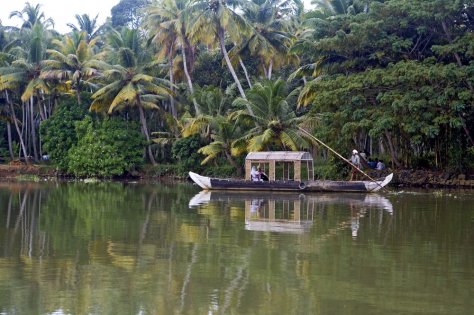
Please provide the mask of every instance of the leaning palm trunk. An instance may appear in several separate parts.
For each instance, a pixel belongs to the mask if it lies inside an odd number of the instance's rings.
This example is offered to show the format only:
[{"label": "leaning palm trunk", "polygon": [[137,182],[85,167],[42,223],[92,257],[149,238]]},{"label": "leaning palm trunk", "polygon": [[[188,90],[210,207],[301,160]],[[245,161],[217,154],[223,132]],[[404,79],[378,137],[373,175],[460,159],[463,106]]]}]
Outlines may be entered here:
[{"label": "leaning palm trunk", "polygon": [[[170,66],[169,74],[171,86],[171,91],[174,92],[174,83],[173,64],[173,57],[170,52],[169,57],[169,68]],[[175,104],[175,100],[173,95],[170,95],[170,111],[173,117],[176,118],[177,118],[177,114]]]},{"label": "leaning palm trunk", "polygon": [[239,62],[244,72],[247,82],[249,86],[249,88],[252,88],[252,84],[250,80],[250,77],[249,77],[247,69],[244,64],[241,58],[239,56]]},{"label": "leaning palm trunk", "polygon": [[247,99],[245,93],[233,67],[227,51],[225,47],[224,30],[220,29],[218,33],[220,48],[226,62],[226,64],[236,84],[240,94],[242,98]]},{"label": "leaning palm trunk", "polygon": [[182,43],[181,47],[183,62],[183,66],[188,85],[191,95],[193,104],[195,109],[196,115],[199,115],[201,112],[198,104],[195,97],[194,92],[193,84],[190,76],[187,64],[187,60],[184,43]]},{"label": "leaning palm trunk", "polygon": [[142,131],[147,141],[147,150],[148,156],[150,160],[153,165],[157,165],[155,160],[151,149],[149,133],[147,128],[147,124],[143,109],[140,100],[138,100],[138,106]]},{"label": "leaning palm trunk", "polygon": [[[219,42],[221,50],[229,70],[236,84],[240,94],[243,99],[247,100],[246,94],[245,93],[239,80],[233,67],[227,51],[225,47],[224,35],[224,31],[225,30],[221,29],[218,32]],[[252,110],[250,106],[247,106],[247,110],[248,110],[250,115],[254,116],[253,110]]]}]

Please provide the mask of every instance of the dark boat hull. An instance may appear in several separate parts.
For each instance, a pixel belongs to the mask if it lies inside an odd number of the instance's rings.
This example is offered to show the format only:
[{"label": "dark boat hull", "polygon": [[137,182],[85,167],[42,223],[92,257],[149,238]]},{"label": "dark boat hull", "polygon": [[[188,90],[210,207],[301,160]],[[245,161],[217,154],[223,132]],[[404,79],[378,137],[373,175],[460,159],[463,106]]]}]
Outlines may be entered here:
[{"label": "dark boat hull", "polygon": [[231,190],[254,191],[303,191],[326,192],[374,192],[379,190],[385,186],[392,180],[393,173],[380,180],[374,181],[331,181],[321,180],[301,182],[299,181],[252,181],[229,179],[209,178],[192,172],[188,172],[193,181],[205,190]]},{"label": "dark boat hull", "polygon": [[210,181],[211,181],[212,189],[221,190],[248,190],[269,191],[267,190],[293,191],[300,190],[299,186],[300,182],[290,181],[279,181],[263,182],[253,181],[235,180],[221,179],[211,178]]}]

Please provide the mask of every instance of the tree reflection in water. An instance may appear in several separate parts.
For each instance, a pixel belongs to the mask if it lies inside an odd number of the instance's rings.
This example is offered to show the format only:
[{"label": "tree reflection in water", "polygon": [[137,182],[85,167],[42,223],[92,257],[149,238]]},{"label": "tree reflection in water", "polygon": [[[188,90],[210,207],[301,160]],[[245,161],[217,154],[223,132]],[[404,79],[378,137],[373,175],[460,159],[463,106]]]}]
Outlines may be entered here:
[{"label": "tree reflection in water", "polygon": [[0,184],[0,314],[60,313],[81,314],[264,314],[268,313],[341,314],[350,309],[353,314],[440,314],[449,305],[451,314],[464,314],[474,306],[469,291],[472,286],[473,245],[470,241],[474,235],[469,223],[474,211],[463,208],[474,199],[470,194],[458,199],[449,196],[405,194],[385,196],[376,195],[326,194],[299,195],[277,194],[268,196],[263,194],[196,193],[196,188],[188,184],[80,183]]}]

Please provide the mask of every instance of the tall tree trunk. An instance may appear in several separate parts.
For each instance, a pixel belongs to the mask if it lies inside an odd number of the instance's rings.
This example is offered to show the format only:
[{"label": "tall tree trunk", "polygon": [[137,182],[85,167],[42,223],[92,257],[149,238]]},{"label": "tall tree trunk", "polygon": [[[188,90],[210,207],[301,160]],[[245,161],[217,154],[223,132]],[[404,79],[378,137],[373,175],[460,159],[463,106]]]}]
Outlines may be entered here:
[{"label": "tall tree trunk", "polygon": [[181,47],[183,62],[183,66],[188,85],[190,91],[193,104],[195,109],[196,115],[202,114],[201,113],[201,111],[194,94],[194,90],[192,80],[188,70],[187,58],[186,53],[186,48],[185,43],[182,39]]},{"label": "tall tree trunk", "polygon": [[29,115],[28,114],[29,110],[29,106],[25,105],[26,104],[22,102],[22,108],[21,106],[22,111],[21,130],[21,134],[24,135],[24,139],[26,151],[25,160],[28,155],[29,155],[31,147],[30,148],[29,128],[29,124],[28,119]]},{"label": "tall tree trunk", "polygon": [[181,31],[183,46],[185,49],[187,58],[187,62],[188,70],[191,70],[191,73],[194,67],[195,61],[195,49],[194,47],[189,40],[189,39],[186,35],[186,28],[184,24],[183,23]]},{"label": "tall tree trunk", "polygon": [[14,158],[14,156],[12,144],[11,124],[8,120],[7,125],[7,132],[8,144],[9,152],[11,160],[15,159]]},{"label": "tall tree trunk", "polygon": [[398,167],[400,167],[400,163],[398,160],[397,152],[396,151],[392,141],[390,132],[387,130],[385,130],[385,134],[389,148],[392,160],[393,163]]},{"label": "tall tree trunk", "polygon": [[43,105],[45,102],[44,94],[38,92],[37,95],[39,113],[40,115],[41,121],[43,121],[47,119],[46,111],[44,109]]},{"label": "tall tree trunk", "polygon": [[31,96],[30,99],[30,113],[31,133],[31,137],[33,152],[33,157],[36,162],[38,160],[37,143],[36,131],[35,124],[34,109],[34,105],[33,96]]},{"label": "tall tree trunk", "polygon": [[270,80],[271,80],[272,75],[273,61],[274,60],[270,60],[270,64],[269,65],[267,78]]},{"label": "tall tree trunk", "polygon": [[147,141],[147,150],[148,156],[150,160],[153,165],[157,165],[153,155],[151,148],[149,133],[148,131],[146,119],[144,113],[140,100],[138,100],[138,106],[140,119],[142,132],[143,132]]},{"label": "tall tree trunk", "polygon": [[[233,67],[227,51],[225,47],[224,30],[221,28],[218,32],[219,41],[220,47],[228,68],[236,84],[240,94],[243,99],[247,100],[246,94],[245,93],[239,80]],[[254,114],[250,106],[247,106],[247,110],[248,110],[250,115],[254,116]]]},{"label": "tall tree trunk", "polygon": [[81,93],[80,84],[81,78],[78,78],[76,82],[76,93],[77,103],[80,108],[81,102]]},{"label": "tall tree trunk", "polygon": [[247,69],[244,64],[241,58],[239,56],[239,62],[243,70],[248,84],[250,88],[252,88],[252,84],[250,80],[250,77],[249,77]]},{"label": "tall tree trunk", "polygon": [[222,53],[226,62],[226,64],[236,84],[240,94],[242,98],[247,99],[245,93],[239,80],[236,74],[234,67],[233,67],[227,51],[225,47],[224,29],[220,29],[218,32],[219,42],[221,50]]},{"label": "tall tree trunk", "polygon": [[[173,59],[170,53],[169,63],[170,65],[169,75],[170,77],[170,81],[172,85],[171,88],[171,90],[174,94],[175,89],[174,88],[174,83],[173,64]],[[175,103],[174,95],[171,95],[170,98],[170,111],[173,117],[176,118],[177,118],[177,114],[176,110]]]},{"label": "tall tree trunk", "polygon": [[81,104],[81,99],[80,92],[78,89],[76,92],[77,103],[79,107]]},{"label": "tall tree trunk", "polygon": [[[27,152],[25,144],[23,138],[23,136],[19,127],[18,123],[13,106],[13,105],[10,99],[9,98],[8,91],[5,92],[7,102],[9,105],[13,121],[20,141],[20,145],[21,149],[22,150],[25,157],[27,156]],[[28,158],[27,160],[26,158],[26,163],[29,164]]]}]

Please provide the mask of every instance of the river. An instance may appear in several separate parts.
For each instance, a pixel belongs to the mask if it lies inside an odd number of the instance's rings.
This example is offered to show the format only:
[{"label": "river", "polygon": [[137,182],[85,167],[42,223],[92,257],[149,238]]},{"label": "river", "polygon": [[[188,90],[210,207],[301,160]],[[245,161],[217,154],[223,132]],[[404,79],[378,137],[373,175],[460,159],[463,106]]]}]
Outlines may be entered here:
[{"label": "river", "polygon": [[189,183],[144,183],[21,182],[17,183],[0,183],[0,314],[329,314],[471,314],[474,306],[474,191],[415,190],[368,194],[205,193]]}]

